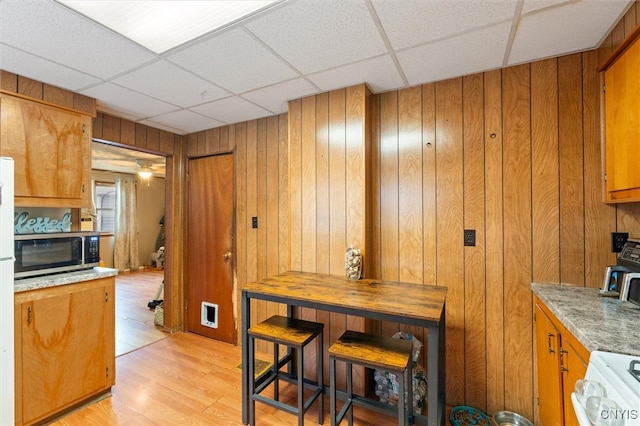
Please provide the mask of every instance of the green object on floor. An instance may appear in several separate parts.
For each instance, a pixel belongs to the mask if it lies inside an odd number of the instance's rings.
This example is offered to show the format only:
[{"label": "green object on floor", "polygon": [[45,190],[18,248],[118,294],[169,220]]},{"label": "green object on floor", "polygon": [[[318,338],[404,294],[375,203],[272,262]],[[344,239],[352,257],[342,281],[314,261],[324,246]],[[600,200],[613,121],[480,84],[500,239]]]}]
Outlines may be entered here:
[{"label": "green object on floor", "polygon": [[450,419],[452,426],[491,426],[491,419],[483,412],[475,408],[468,406],[457,406],[452,409],[450,415]]}]

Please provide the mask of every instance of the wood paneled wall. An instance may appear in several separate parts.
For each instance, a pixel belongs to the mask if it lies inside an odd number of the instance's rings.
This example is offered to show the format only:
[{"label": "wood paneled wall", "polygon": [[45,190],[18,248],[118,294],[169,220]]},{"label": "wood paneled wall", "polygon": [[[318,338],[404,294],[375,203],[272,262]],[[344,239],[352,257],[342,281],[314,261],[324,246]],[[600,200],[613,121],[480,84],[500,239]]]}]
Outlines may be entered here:
[{"label": "wood paneled wall", "polygon": [[[288,166],[289,162],[288,131],[288,120],[286,114],[275,116],[207,130],[186,136],[186,158],[193,158],[224,153],[233,152],[235,165],[236,210],[235,245],[235,271],[237,295],[237,307],[240,306],[240,288],[247,283],[289,270],[289,187]],[[252,318],[254,322],[263,320],[277,313],[286,315],[286,307],[263,301],[252,301]],[[257,341],[257,349],[265,352],[269,349],[264,342]],[[258,229],[253,229],[251,225],[252,217],[258,217]],[[237,310],[239,332],[239,310]]]},{"label": "wood paneled wall", "polygon": [[[640,237],[636,205],[609,206],[602,202],[599,86],[595,51],[591,51],[381,94],[379,98],[378,124],[374,133],[375,205],[373,261],[377,278],[447,286],[447,405],[469,404],[491,413],[505,408],[534,419],[535,393],[531,281],[600,287],[605,266],[616,261],[610,250],[610,232],[621,229]],[[463,229],[476,230],[476,247],[463,247]],[[393,325],[384,325],[383,332],[390,333],[398,329]]]},{"label": "wood paneled wall", "polygon": [[[345,252],[349,246],[360,249],[363,256],[364,274],[368,275],[373,263],[369,260],[371,211],[368,207],[371,184],[370,152],[371,148],[369,106],[370,90],[363,84],[289,102],[289,115],[290,255],[289,270],[345,275]],[[363,331],[366,326],[362,318],[304,308],[297,314],[303,319],[325,323],[325,349],[347,329]],[[310,361],[308,375],[314,377],[315,348],[309,347],[304,354]],[[362,391],[362,369],[354,370],[355,391]],[[344,371],[344,365],[337,365],[338,371]],[[325,370],[328,374],[328,359]]]}]

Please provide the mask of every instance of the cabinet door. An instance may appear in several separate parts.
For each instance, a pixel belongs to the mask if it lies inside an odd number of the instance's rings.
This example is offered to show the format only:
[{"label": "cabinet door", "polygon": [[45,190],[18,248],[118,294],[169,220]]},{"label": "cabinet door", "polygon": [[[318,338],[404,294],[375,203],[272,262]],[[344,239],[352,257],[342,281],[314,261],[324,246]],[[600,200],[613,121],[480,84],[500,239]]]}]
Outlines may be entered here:
[{"label": "cabinet door", "polygon": [[22,364],[22,415],[25,423],[48,416],[89,396],[109,387],[113,382],[113,340],[106,331],[110,329],[113,337],[114,300],[111,286],[101,286],[32,300],[21,305]]},{"label": "cabinet door", "polygon": [[585,377],[588,361],[589,352],[570,335],[565,333],[561,335],[562,345],[562,361],[563,383],[564,407],[564,413],[565,425],[575,426],[579,426],[579,422],[576,416],[571,399],[571,394],[574,390],[576,381]]},{"label": "cabinet door", "polygon": [[640,80],[637,73],[640,68],[640,37],[605,71],[605,133],[606,201],[640,201],[640,175],[637,171],[637,166],[640,156],[640,108],[638,102],[640,95]]},{"label": "cabinet door", "polygon": [[[3,96],[0,100],[1,125],[0,144],[0,155],[14,158],[15,168],[15,188],[16,206],[25,205],[24,199],[37,200],[28,205],[37,206],[53,206],[81,207],[89,201],[89,189],[91,152],[90,137],[91,119],[81,114],[26,100]],[[61,203],[55,200],[66,200]]]},{"label": "cabinet door", "polygon": [[559,332],[537,303],[535,306],[535,332],[537,365],[538,387],[538,396],[540,419],[542,425],[561,425],[563,418],[562,387],[559,356],[560,350],[560,337]]}]

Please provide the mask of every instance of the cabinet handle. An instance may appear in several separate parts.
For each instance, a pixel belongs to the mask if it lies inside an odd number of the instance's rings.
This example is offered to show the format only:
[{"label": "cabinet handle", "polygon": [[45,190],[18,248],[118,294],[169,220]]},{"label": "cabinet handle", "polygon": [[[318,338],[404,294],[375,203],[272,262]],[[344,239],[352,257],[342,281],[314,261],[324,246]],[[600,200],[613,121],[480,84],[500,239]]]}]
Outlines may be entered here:
[{"label": "cabinet handle", "polygon": [[82,126],[82,133],[85,133],[86,127],[86,126],[84,123]]},{"label": "cabinet handle", "polygon": [[108,297],[108,292],[105,292],[105,302],[108,302],[109,296]]},{"label": "cabinet handle", "polygon": [[30,325],[32,322],[32,307],[30,306],[28,306],[28,324]]},{"label": "cabinet handle", "polygon": [[569,369],[565,368],[564,365],[564,355],[570,353],[567,351],[562,347],[560,349],[560,369],[561,373],[568,372],[569,372]]},{"label": "cabinet handle", "polygon": [[552,343],[551,341],[554,336],[555,335],[551,333],[547,333],[548,341],[548,353],[555,353],[555,352],[552,348]]}]

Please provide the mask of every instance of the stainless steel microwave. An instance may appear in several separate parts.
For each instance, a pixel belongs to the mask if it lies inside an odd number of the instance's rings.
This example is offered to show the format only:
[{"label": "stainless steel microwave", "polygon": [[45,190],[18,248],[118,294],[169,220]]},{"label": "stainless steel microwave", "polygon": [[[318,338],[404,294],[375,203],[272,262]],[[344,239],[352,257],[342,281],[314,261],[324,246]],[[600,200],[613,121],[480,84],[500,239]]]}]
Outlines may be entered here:
[{"label": "stainless steel microwave", "polygon": [[14,268],[14,278],[21,278],[91,268],[100,264],[100,236],[98,232],[84,232],[47,233],[41,234],[21,234],[15,235],[14,252],[15,259]]}]

